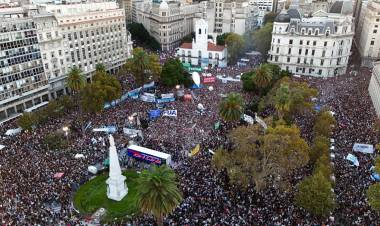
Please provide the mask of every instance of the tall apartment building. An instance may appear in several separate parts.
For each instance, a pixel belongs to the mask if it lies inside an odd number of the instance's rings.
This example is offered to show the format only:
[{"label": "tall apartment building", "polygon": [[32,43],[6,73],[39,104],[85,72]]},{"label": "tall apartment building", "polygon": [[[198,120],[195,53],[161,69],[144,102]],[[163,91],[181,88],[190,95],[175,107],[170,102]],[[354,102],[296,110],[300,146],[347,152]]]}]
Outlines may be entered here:
[{"label": "tall apartment building", "polygon": [[36,25],[31,18],[18,17],[7,17],[9,18],[0,17],[0,121],[14,116],[22,112],[26,109],[37,106],[44,102],[49,100],[48,81],[44,72],[40,48],[38,42]]},{"label": "tall apartment building", "polygon": [[343,74],[346,72],[349,57],[354,33],[354,27],[352,13],[352,2],[347,2],[337,1],[332,6],[329,12],[319,11],[315,13],[313,17],[305,18],[302,15],[297,6],[290,6],[289,10],[283,10],[275,19],[273,27],[271,49],[269,51],[269,62],[279,65],[283,70],[287,70],[296,74],[309,76],[328,77]]},{"label": "tall apartment building", "polygon": [[104,2],[102,3],[60,5],[42,4],[35,7],[0,9],[0,122],[22,112],[26,109],[35,108],[47,103],[50,98],[55,98],[67,93],[66,79],[71,67],[78,66],[90,81],[96,65],[100,63],[104,64],[107,70],[112,72],[118,70],[132,54],[132,43],[130,34],[126,31],[124,9],[120,9],[115,2]]},{"label": "tall apartment building", "polygon": [[374,107],[376,111],[377,116],[380,118],[380,62],[375,62],[374,65],[370,82],[368,90]]},{"label": "tall apartment building", "polygon": [[153,36],[160,44],[162,50],[172,50],[179,46],[182,38],[190,34],[193,30],[193,20],[199,9],[197,4],[190,4],[186,2],[172,1],[167,2],[164,0],[161,2],[153,1],[145,1],[136,3],[134,10],[136,10],[136,23],[142,23],[151,36]]},{"label": "tall apartment building", "polygon": [[[92,74],[95,70],[95,66],[100,63],[104,64],[107,70],[112,71],[116,70],[122,66],[131,55],[132,49],[132,43],[130,35],[126,30],[124,9],[120,9],[116,2],[103,2],[99,3],[74,4],[66,5],[53,5],[49,4],[39,5],[41,11],[53,14],[56,21],[44,30],[42,29],[39,38],[42,45],[47,44],[46,60],[45,67],[48,73],[54,67],[54,63],[61,65],[61,74],[49,74],[51,86],[56,97],[66,93],[64,86],[67,74],[72,66],[76,66],[80,68],[86,76],[90,79]],[[46,26],[47,22],[40,21],[39,26]],[[57,46],[51,50],[50,46]]]},{"label": "tall apartment building", "polygon": [[132,23],[132,16],[133,0],[118,0],[118,1],[120,8],[124,9],[125,10],[125,14],[126,24],[128,24]]},{"label": "tall apartment building", "polygon": [[370,0],[367,5],[363,5],[360,15],[361,15],[358,23],[356,41],[358,49],[362,58],[362,64],[364,65],[371,66],[372,61],[380,60],[380,4],[380,0]]},{"label": "tall apartment building", "polygon": [[258,7],[259,10],[264,11],[272,11],[273,9],[273,2],[275,1],[271,0],[250,0],[250,3]]},{"label": "tall apartment building", "polygon": [[200,1],[199,6],[200,9],[197,15],[198,18],[205,19],[208,23],[210,33],[214,33],[217,35],[231,32],[243,35],[246,31],[251,30],[258,26],[258,22],[259,12],[258,7],[247,1],[214,0],[201,2]]}]

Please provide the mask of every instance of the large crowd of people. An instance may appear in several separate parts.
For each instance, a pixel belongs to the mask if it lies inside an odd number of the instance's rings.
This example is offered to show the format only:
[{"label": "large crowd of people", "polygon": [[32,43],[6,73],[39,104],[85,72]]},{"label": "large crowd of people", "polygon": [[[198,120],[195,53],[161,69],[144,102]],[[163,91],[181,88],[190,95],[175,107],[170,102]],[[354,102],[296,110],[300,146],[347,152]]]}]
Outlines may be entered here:
[{"label": "large crowd of people", "polygon": [[[179,184],[184,198],[181,204],[165,220],[165,225],[318,225],[322,223],[332,225],[380,225],[380,216],[370,209],[365,199],[365,191],[372,182],[369,177],[369,168],[373,162],[373,155],[359,155],[360,167],[352,167],[344,157],[350,153],[354,142],[374,144],[378,142],[378,135],[373,129],[373,124],[376,117],[367,92],[370,74],[368,70],[362,69],[357,76],[346,75],[328,79],[303,79],[321,91],[317,103],[328,107],[336,113],[337,125],[332,136],[335,140],[334,172],[336,179],[335,190],[338,206],[328,219],[318,219],[293,204],[294,189],[288,192],[282,192],[271,186],[258,194],[251,185],[245,192],[230,184],[226,172],[216,171],[211,165],[212,154],[209,150],[215,150],[228,142],[226,136],[231,126],[221,123],[220,129],[216,129],[215,123],[223,121],[218,116],[218,104],[226,93],[241,91],[241,84],[237,82],[222,83],[219,79],[212,85],[214,89],[205,88],[191,90],[185,88],[185,94],[191,94],[193,100],[185,101],[179,100],[166,104],[165,109],[177,109],[177,117],[160,117],[147,123],[146,128],[136,121],[148,120],[148,111],[156,108],[155,104],[129,99],[96,115],[81,115],[76,111],[71,112],[61,118],[52,120],[30,132],[26,132],[13,136],[4,136],[6,130],[18,127],[14,120],[0,126],[0,144],[6,147],[0,151],[0,217],[2,225],[56,225],[60,224],[73,225],[84,223],[83,216],[75,212],[72,203],[72,193],[92,176],[87,170],[87,166],[101,163],[107,158],[108,150],[105,133],[93,132],[92,128],[114,125],[119,129],[114,135],[118,150],[125,148],[131,138],[123,134],[122,128],[131,127],[142,130],[144,139],[138,141],[140,145],[171,154],[174,162],[173,167],[178,176]],[[71,129],[68,134],[69,146],[66,150],[49,150],[43,141],[45,135],[71,125],[82,117],[86,125],[91,125],[82,132]],[[306,115],[296,119],[306,139],[310,141],[312,124]],[[155,223],[151,217],[146,216],[121,221],[120,225],[149,225]],[[218,71],[209,70],[213,73],[221,73],[232,77],[243,72],[248,68],[229,67]],[[294,177],[294,184],[308,174],[309,170],[300,170]],[[201,152],[189,158],[189,153],[197,144],[201,144]],[[157,93],[177,92],[157,87]],[[122,85],[126,89],[132,89],[133,80]],[[86,157],[77,159],[73,156],[79,153]],[[168,54],[163,54],[160,59],[166,59]],[[244,98],[248,100],[250,95],[244,94]],[[199,110],[198,104],[202,104],[204,108]],[[134,119],[130,120],[131,115],[138,115]],[[56,173],[64,173],[56,178]]]}]

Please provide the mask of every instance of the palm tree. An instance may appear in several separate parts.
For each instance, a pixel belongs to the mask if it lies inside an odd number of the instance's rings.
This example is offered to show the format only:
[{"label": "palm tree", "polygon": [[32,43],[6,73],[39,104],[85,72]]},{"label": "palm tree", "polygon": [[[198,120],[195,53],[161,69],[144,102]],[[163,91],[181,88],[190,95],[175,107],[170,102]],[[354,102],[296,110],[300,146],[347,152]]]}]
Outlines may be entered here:
[{"label": "palm tree", "polygon": [[152,214],[156,219],[158,225],[163,225],[163,220],[165,216],[173,211],[179,204],[182,200],[182,196],[178,188],[178,185],[176,181],[176,176],[173,170],[169,168],[165,165],[158,167],[159,166],[154,166],[148,170],[144,170],[141,174],[138,180],[137,189],[137,204],[140,210],[144,213]]},{"label": "palm tree", "polygon": [[243,99],[240,94],[236,93],[230,93],[221,103],[219,107],[219,113],[222,118],[226,121],[238,121],[241,117],[243,113],[243,103],[244,103]]},{"label": "palm tree", "polygon": [[269,86],[272,80],[272,73],[271,69],[265,64],[263,65],[262,64],[259,68],[255,70],[255,74],[252,79],[253,79],[254,84],[259,88],[260,95],[261,97],[262,90],[263,90]]},{"label": "palm tree", "polygon": [[290,91],[289,86],[285,84],[281,84],[281,86],[277,89],[275,99],[275,108],[276,108],[279,119],[283,119],[284,114],[290,111]]},{"label": "palm tree", "polygon": [[67,84],[74,94],[76,94],[82,89],[83,89],[86,83],[86,79],[84,75],[83,75],[81,71],[78,67],[74,66],[75,67],[72,67],[69,73],[67,80]]},{"label": "palm tree", "polygon": [[145,52],[142,48],[135,48],[133,51],[133,58],[129,59],[126,64],[126,69],[133,74],[135,78],[138,85],[143,85],[148,79],[149,81],[149,77],[151,74],[154,78],[155,77],[160,74],[161,70],[161,69],[158,56],[154,54],[149,54]]},{"label": "palm tree", "polygon": [[104,64],[100,63],[98,63],[97,65],[96,63],[95,69],[96,67],[96,71],[103,72],[105,73],[106,72],[106,68]]}]

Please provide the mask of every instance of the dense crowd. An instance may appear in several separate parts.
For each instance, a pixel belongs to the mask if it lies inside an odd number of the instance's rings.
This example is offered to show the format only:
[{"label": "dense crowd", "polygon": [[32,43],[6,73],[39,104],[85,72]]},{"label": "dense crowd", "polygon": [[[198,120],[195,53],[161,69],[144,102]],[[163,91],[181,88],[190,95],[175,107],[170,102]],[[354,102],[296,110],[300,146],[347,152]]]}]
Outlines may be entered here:
[{"label": "dense crowd", "polygon": [[[208,150],[214,150],[228,142],[226,138],[230,125],[223,124],[219,129],[215,129],[215,123],[221,120],[218,115],[218,104],[226,93],[241,91],[241,84],[237,82],[222,83],[218,79],[211,91],[207,87],[191,90],[185,88],[185,94],[192,94],[192,100],[188,101],[179,100],[166,104],[165,109],[175,109],[178,113],[177,117],[163,117],[148,122],[147,128],[140,125],[136,121],[148,121],[147,111],[157,108],[154,104],[133,100],[128,100],[97,115],[80,115],[75,111],[68,114],[63,118],[52,120],[28,133],[24,133],[14,136],[3,136],[6,130],[17,127],[15,120],[0,126],[1,144],[7,146],[1,151],[0,166],[0,217],[4,225],[55,225],[62,223],[73,225],[83,223],[82,217],[75,212],[71,203],[73,192],[92,176],[87,170],[88,165],[100,164],[107,158],[108,150],[105,133],[92,132],[92,128],[114,125],[119,129],[114,135],[118,151],[128,146],[130,138],[123,133],[122,128],[131,127],[142,130],[144,139],[138,144],[160,151],[172,154],[176,173],[177,173],[184,199],[174,212],[165,219],[165,223],[171,225],[311,225],[315,224],[364,225],[380,225],[380,217],[371,211],[365,200],[365,190],[371,183],[369,176],[369,168],[373,162],[370,155],[359,155],[360,167],[352,167],[344,157],[350,153],[354,142],[377,144],[378,136],[373,130],[373,123],[376,116],[368,95],[369,71],[361,70],[357,76],[342,76],[325,80],[319,79],[304,79],[321,91],[317,103],[330,107],[336,114],[337,124],[333,135],[336,145],[333,162],[336,181],[335,192],[337,196],[338,206],[328,219],[316,219],[293,204],[294,189],[288,192],[283,192],[271,187],[259,193],[251,187],[244,191],[230,184],[225,172],[216,171],[211,165],[212,153]],[[67,150],[53,151],[47,149],[42,140],[45,135],[58,130],[62,130],[62,126],[70,126],[69,139],[71,144]],[[312,123],[308,114],[296,119],[307,140],[311,140]],[[210,72],[236,76],[248,68],[231,67],[226,69]],[[144,217],[121,222],[122,224],[141,225],[153,224],[153,219]],[[81,116],[89,127],[83,132],[76,131],[73,125]],[[294,175],[293,186],[308,173],[308,170],[301,170]],[[188,157],[189,152],[196,144],[201,144],[201,152],[196,156]],[[133,80],[122,85],[126,89],[132,89]],[[165,93],[177,91],[158,88],[157,92]],[[134,114],[138,116],[139,120],[135,118],[132,123],[128,117]],[[86,158],[74,159],[77,153],[83,154]],[[58,172],[65,173],[59,178],[53,177]],[[165,60],[168,55],[162,54],[159,59]],[[197,108],[200,102],[205,109]],[[244,93],[244,99],[249,99],[248,95]]]}]

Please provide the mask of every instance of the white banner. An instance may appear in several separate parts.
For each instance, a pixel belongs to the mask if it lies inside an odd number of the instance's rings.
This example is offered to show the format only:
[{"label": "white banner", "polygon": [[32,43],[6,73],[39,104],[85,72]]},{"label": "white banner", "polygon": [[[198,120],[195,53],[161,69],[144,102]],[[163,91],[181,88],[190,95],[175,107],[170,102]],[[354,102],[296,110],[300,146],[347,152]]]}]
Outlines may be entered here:
[{"label": "white banner", "polygon": [[174,93],[168,93],[166,94],[161,94],[161,98],[174,98]]},{"label": "white banner", "polygon": [[167,110],[163,111],[163,116],[173,117],[177,117],[177,110]]},{"label": "white banner", "polygon": [[254,121],[253,117],[249,116],[250,115],[243,114],[243,120],[252,125],[254,122]]},{"label": "white banner", "polygon": [[149,95],[145,95],[147,94],[145,92],[144,95],[141,95],[140,99],[145,102],[149,102],[154,103],[156,100],[154,94],[153,96]]}]

